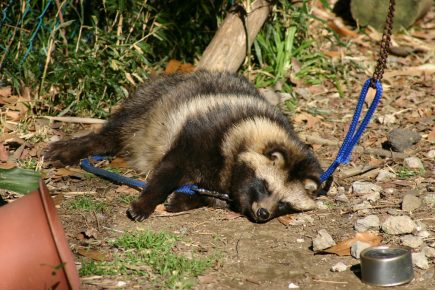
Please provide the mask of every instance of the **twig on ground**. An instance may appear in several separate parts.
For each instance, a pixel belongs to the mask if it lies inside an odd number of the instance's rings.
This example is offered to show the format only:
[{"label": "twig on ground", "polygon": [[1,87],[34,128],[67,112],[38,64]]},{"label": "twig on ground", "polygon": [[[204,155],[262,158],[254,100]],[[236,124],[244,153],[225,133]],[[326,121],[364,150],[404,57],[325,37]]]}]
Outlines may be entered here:
[{"label": "twig on ground", "polygon": [[342,281],[333,281],[325,280],[313,279],[314,282],[330,283],[335,284],[348,284],[348,282]]},{"label": "twig on ground", "polygon": [[[372,148],[365,148],[361,146],[356,146],[354,151],[364,154],[371,154],[383,157],[389,157],[395,159],[403,159],[409,156],[407,154],[394,152],[382,149]],[[300,137],[307,142],[313,144],[325,145],[330,146],[339,146],[341,142],[325,139],[318,136],[304,135]]]},{"label": "twig on ground", "polygon": [[191,213],[189,212],[178,212],[176,213],[167,213],[155,214],[151,217],[170,217],[182,215],[187,215]]},{"label": "twig on ground", "polygon": [[43,116],[41,117],[52,121],[56,121],[68,123],[74,123],[93,124],[102,124],[106,123],[106,120],[99,119],[93,118],[72,117],[57,117],[47,116]]},{"label": "twig on ground", "polygon": [[340,178],[346,178],[355,176],[363,174],[368,172],[374,169],[376,169],[380,167],[379,165],[364,165],[341,171],[340,174]]}]

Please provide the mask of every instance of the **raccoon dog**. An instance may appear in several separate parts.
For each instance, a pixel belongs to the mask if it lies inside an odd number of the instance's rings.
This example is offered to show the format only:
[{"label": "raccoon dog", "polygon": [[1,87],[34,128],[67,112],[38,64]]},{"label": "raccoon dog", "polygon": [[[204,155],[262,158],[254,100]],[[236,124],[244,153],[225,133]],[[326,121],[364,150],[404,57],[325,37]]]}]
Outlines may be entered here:
[{"label": "raccoon dog", "polygon": [[149,173],[148,185],[137,200],[132,203],[128,213],[130,218],[141,222],[153,213],[157,205],[167,200],[167,210],[175,212],[206,206],[222,205],[220,200],[200,195],[187,196],[173,191],[184,184],[195,184],[202,188],[229,194],[228,208],[243,214],[253,222],[265,222],[275,217],[295,211],[312,210],[315,206],[314,197],[320,187],[319,178],[322,172],[319,163],[311,151],[297,136],[287,118],[267,102],[261,94],[244,78],[230,73],[199,71],[193,73],[163,76],[142,85],[110,118],[100,131],[79,138],[51,143],[45,155],[46,159],[65,165],[77,163],[80,159],[95,154],[116,154],[122,151],[127,153],[133,165],[138,169]]}]

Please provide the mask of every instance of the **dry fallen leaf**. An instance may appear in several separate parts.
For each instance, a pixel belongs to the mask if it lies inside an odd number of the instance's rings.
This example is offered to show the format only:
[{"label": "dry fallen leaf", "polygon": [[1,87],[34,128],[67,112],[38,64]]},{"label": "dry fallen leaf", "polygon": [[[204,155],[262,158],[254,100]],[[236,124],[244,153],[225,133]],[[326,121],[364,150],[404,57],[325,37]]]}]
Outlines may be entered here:
[{"label": "dry fallen leaf", "polygon": [[4,146],[3,143],[0,143],[0,162],[5,162],[7,161],[9,156],[8,152]]},{"label": "dry fallen leaf", "polygon": [[156,213],[168,213],[165,208],[164,204],[161,204],[157,205],[157,206],[155,210]]},{"label": "dry fallen leaf", "polygon": [[138,192],[138,190],[129,186],[125,185],[119,185],[115,190],[116,193],[125,194],[127,195],[132,194],[137,194]]},{"label": "dry fallen leaf", "polygon": [[435,143],[435,126],[433,126],[430,132],[427,137],[427,140],[431,143]]},{"label": "dry fallen leaf", "polygon": [[17,166],[15,165],[17,164],[10,162],[6,162],[4,163],[0,163],[0,168],[3,169],[11,169]]},{"label": "dry fallen leaf", "polygon": [[286,226],[290,225],[291,221],[294,220],[294,215],[292,214],[288,214],[286,215],[285,215],[278,217],[278,221],[284,225]]},{"label": "dry fallen leaf", "polygon": [[168,63],[166,67],[165,72],[166,74],[170,74],[178,72],[186,73],[195,71],[195,66],[189,63],[184,64],[180,61],[179,60],[171,59]]},{"label": "dry fallen leaf", "polygon": [[349,29],[345,26],[341,20],[336,18],[337,19],[332,19],[328,21],[328,25],[332,30],[341,35],[345,37],[350,37],[354,38],[358,36],[358,33]]},{"label": "dry fallen leaf", "polygon": [[10,96],[12,92],[12,88],[9,86],[5,87],[1,87],[0,90],[0,102],[1,104],[1,99],[6,98]]},{"label": "dry fallen leaf", "polygon": [[85,257],[89,258],[93,260],[100,261],[106,261],[110,260],[110,256],[108,254],[101,252],[97,250],[92,250],[81,248],[80,248],[77,250],[78,254],[79,254]]},{"label": "dry fallen leaf", "polygon": [[306,125],[306,129],[311,129],[315,127],[316,125],[320,123],[320,118],[304,112],[303,112],[294,117],[294,121],[296,124],[305,123]]},{"label": "dry fallen leaf", "polygon": [[82,179],[84,175],[84,173],[82,170],[73,168],[56,168],[54,171],[54,176],[52,176],[53,179],[57,179],[68,176],[71,176]]},{"label": "dry fallen leaf", "polygon": [[356,233],[354,237],[340,242],[338,243],[334,246],[320,252],[335,254],[341,256],[349,256],[350,254],[350,249],[353,244],[358,241],[364,242],[369,244],[372,246],[377,246],[381,243],[382,239],[382,238],[375,233],[369,232],[364,232],[360,233]]},{"label": "dry fallen leaf", "polygon": [[114,159],[110,162],[110,167],[115,168],[128,168],[130,167],[125,159],[120,157],[118,157]]}]

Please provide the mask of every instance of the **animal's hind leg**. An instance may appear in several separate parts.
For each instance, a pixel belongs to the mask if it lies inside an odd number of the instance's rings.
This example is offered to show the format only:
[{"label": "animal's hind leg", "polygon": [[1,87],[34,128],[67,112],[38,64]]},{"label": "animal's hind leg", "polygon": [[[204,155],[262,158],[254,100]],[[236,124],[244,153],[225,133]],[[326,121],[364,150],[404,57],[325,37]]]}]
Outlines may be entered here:
[{"label": "animal's hind leg", "polygon": [[44,155],[45,159],[52,162],[56,166],[77,164],[80,159],[93,155],[100,154],[113,154],[119,151],[120,144],[112,136],[99,133],[92,133],[85,136],[68,140],[55,142],[49,145]]}]

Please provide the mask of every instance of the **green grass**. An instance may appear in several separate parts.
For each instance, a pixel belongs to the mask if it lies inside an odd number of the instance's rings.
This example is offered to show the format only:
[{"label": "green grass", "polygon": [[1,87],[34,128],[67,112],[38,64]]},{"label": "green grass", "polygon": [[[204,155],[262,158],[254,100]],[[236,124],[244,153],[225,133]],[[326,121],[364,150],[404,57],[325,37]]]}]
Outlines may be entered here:
[{"label": "green grass", "polygon": [[121,195],[117,197],[117,199],[120,203],[124,204],[129,205],[135,200],[139,197],[139,192],[138,195]]},{"label": "green grass", "polygon": [[29,157],[25,159],[21,159],[17,160],[18,167],[26,169],[36,170],[38,165],[38,161],[35,159],[31,157]]},{"label": "green grass", "polygon": [[396,173],[397,177],[401,179],[407,179],[412,177],[419,176],[424,174],[424,170],[420,169],[421,170],[413,170],[405,167],[401,167]]},{"label": "green grass", "polygon": [[175,251],[177,242],[179,238],[173,234],[162,232],[140,231],[142,232],[127,233],[114,240],[111,244],[116,250],[112,261],[102,262],[91,261],[84,259],[80,271],[80,276],[101,275],[134,275],[145,276],[150,282],[156,286],[172,289],[181,289],[192,288],[195,283],[195,277],[200,275],[214,263],[216,257],[195,257],[190,259]]},{"label": "green grass", "polygon": [[75,210],[77,210],[87,212],[102,212],[108,209],[108,205],[105,203],[101,201],[96,200],[90,196],[80,196],[76,197],[68,203],[68,208]]},{"label": "green grass", "polygon": [[[23,84],[32,88],[32,97],[35,93],[31,106],[33,113],[56,115],[80,115],[104,117],[110,112],[112,106],[127,96],[134,87],[148,77],[152,70],[161,70],[168,58],[175,58],[191,62],[200,55],[211,39],[226,9],[227,4],[224,0],[212,1],[206,0],[182,2],[166,1],[116,0],[77,1],[73,0],[55,1],[41,0],[0,1],[0,19],[2,25],[0,34],[0,71],[0,84],[12,86],[17,93]],[[42,13],[47,6],[46,14]]]}]

